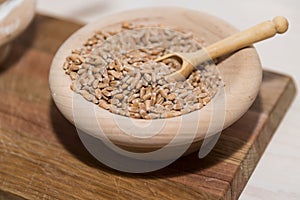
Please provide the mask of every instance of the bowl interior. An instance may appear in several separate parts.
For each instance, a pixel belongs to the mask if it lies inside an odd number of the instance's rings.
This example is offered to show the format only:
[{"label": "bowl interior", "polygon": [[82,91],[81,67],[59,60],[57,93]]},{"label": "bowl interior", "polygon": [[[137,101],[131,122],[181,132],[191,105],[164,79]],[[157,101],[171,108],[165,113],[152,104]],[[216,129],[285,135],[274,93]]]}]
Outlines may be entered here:
[{"label": "bowl interior", "polygon": [[162,24],[173,27],[192,32],[196,37],[201,39],[206,46],[217,41],[238,31],[227,23],[220,19],[198,11],[189,10],[181,8],[165,7],[158,8],[146,8],[119,13],[103,18],[96,22],[85,26],[74,34],[61,46],[54,59],[51,67],[49,80],[53,98],[57,106],[64,116],[78,128],[89,134],[101,139],[112,142],[117,145],[133,151],[145,151],[167,147],[174,148],[172,147],[185,146],[185,151],[191,143],[198,144],[203,138],[214,135],[229,126],[237,120],[246,112],[253,102],[259,90],[262,76],[261,63],[254,47],[245,48],[226,57],[222,58],[216,63],[225,84],[222,92],[218,94],[210,104],[200,110],[178,117],[154,120],[141,120],[133,119],[116,115],[104,110],[93,104],[85,100],[79,95],[70,90],[71,81],[62,68],[66,58],[70,54],[72,49],[76,49],[82,45],[94,32],[101,30],[113,30],[125,21],[130,21],[141,24]]}]

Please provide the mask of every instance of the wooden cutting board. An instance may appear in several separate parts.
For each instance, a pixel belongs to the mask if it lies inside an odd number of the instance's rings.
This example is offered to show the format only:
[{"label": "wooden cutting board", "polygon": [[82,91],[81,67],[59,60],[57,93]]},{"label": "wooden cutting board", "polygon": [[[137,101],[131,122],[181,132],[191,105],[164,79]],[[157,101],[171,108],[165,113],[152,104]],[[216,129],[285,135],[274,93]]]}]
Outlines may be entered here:
[{"label": "wooden cutting board", "polygon": [[180,159],[170,166],[157,172],[142,175],[126,174],[112,170],[102,165],[89,154],[80,141],[75,129],[59,112],[51,99],[48,83],[48,74],[51,61],[55,52],[62,43],[70,34],[82,25],[39,15],[35,19],[30,28],[17,40],[13,43],[12,52],[7,61],[0,66],[0,199],[163,199],[237,199],[245,186],[276,129],[292,101],[295,94],[295,85],[290,77],[264,70],[264,77],[260,93],[251,109],[236,123],[224,131],[213,151],[203,159],[198,159],[196,153]]}]

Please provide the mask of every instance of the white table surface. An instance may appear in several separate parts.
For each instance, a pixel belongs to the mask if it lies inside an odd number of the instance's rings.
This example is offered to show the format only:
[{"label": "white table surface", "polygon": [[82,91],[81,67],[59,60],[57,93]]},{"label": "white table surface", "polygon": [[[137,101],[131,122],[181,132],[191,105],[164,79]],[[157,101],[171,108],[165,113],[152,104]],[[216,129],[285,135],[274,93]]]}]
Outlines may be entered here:
[{"label": "white table surface", "polygon": [[[298,85],[300,84],[300,64],[299,60],[300,56],[299,44],[300,28],[300,0],[229,0],[225,1],[215,0],[167,0],[163,1],[155,0],[71,0],[38,0],[37,7],[39,11],[50,15],[73,19],[88,23],[96,20],[107,14],[123,10],[141,7],[165,5],[180,6],[199,10],[207,12],[224,19],[240,29],[244,29],[261,21],[272,18],[277,15],[282,15],[287,17],[290,22],[290,30],[283,36],[278,36],[274,39],[269,40],[256,45],[263,66],[267,69],[288,74],[292,76]],[[248,183],[240,198],[241,200],[252,199],[267,199],[278,200],[285,199],[300,200],[300,122],[296,119],[300,114],[300,109],[299,96],[298,96],[276,132]]]}]

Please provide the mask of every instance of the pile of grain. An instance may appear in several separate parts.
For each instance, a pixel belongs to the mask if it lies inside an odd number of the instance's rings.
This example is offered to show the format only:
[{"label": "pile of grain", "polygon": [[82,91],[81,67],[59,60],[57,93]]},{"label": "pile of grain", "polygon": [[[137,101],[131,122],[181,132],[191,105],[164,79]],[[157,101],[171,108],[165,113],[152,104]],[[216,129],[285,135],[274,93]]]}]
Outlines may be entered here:
[{"label": "pile of grain", "polygon": [[192,73],[189,78],[184,81],[170,83],[165,80],[165,76],[180,68],[180,64],[175,60],[169,59],[158,63],[153,60],[170,52],[191,52],[201,49],[200,45],[193,37],[193,33],[184,33],[171,29],[156,27],[146,28],[136,27],[129,23],[124,23],[120,31],[114,32],[98,32],[88,39],[82,48],[72,51],[72,55],[67,58],[63,68],[72,80],[71,89],[80,94],[86,99],[113,113],[139,119],[153,119],[174,117],[200,109],[208,104],[217,92],[218,88],[221,84],[221,79],[215,69],[208,65],[202,67]]}]

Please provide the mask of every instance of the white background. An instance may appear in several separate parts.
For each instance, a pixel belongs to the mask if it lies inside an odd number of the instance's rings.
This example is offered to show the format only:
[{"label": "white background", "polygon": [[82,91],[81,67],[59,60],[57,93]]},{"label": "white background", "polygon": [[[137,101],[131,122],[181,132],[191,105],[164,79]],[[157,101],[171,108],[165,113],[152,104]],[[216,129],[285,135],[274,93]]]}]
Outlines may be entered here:
[{"label": "white background", "polygon": [[[215,0],[148,0],[64,0],[38,0],[38,11],[51,15],[62,17],[88,23],[96,20],[107,14],[123,10],[141,7],[165,5],[179,6],[204,11],[222,18],[240,29],[244,29],[248,27],[264,20],[271,19],[277,15],[282,15],[287,17],[290,22],[290,29],[286,34],[255,45],[260,56],[262,64],[265,69],[269,69],[291,75],[299,86],[300,80],[300,64],[299,60],[300,56],[299,42],[300,30],[300,0],[229,0],[225,1]],[[300,122],[298,122],[300,111],[299,95],[298,95],[291,108],[284,119],[264,154],[240,198],[241,199],[270,199],[274,200],[289,199],[300,199]]]}]

